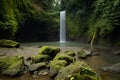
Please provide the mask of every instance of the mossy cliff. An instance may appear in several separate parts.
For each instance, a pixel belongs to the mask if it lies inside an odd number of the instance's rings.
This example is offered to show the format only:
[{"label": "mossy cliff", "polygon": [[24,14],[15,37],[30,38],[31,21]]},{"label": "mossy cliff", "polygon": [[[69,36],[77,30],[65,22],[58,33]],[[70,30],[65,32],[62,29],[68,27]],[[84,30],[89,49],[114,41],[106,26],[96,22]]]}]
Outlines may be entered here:
[{"label": "mossy cliff", "polygon": [[26,16],[28,17],[27,15],[31,16],[29,15],[32,14],[33,7],[32,7],[30,2],[28,1],[30,0],[19,0],[21,1],[15,0],[1,0],[0,3],[0,9],[1,7],[0,12],[0,36],[1,36],[0,38],[13,39],[17,30],[21,23],[22,25],[25,20]]},{"label": "mossy cliff", "polygon": [[[52,39],[52,37],[55,39],[57,39],[57,37],[54,37],[58,33],[57,29],[59,25],[58,24],[58,18],[59,14],[58,13],[46,10],[46,7],[44,11],[44,9],[43,6],[45,6],[47,3],[43,5],[39,6],[38,7],[36,2],[36,4],[29,0],[19,0],[21,1],[15,0],[1,0],[0,3],[0,39],[14,39],[18,41],[36,41],[41,40],[45,41],[49,39],[46,38]],[[46,1],[41,1],[41,3],[44,2]],[[48,36],[50,37],[45,37]],[[44,37],[43,35],[44,33]],[[54,36],[52,36],[53,34]]]}]

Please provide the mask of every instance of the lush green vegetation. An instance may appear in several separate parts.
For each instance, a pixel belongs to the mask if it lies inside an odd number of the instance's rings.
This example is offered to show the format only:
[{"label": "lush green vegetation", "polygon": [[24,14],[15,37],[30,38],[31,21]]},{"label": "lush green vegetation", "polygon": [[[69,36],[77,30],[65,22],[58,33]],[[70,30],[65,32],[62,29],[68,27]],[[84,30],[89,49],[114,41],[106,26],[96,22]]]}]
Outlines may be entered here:
[{"label": "lush green vegetation", "polygon": [[[61,5],[61,10],[66,10],[69,16],[67,17],[69,17],[75,20],[75,21],[70,20],[73,22],[70,22],[69,20],[68,26],[70,29],[69,25],[74,24],[74,28],[79,29],[79,31],[76,31],[73,33],[78,34],[74,37],[76,40],[76,36],[80,37],[78,38],[85,36],[83,37],[88,37],[86,41],[92,40],[91,39],[95,32],[96,33],[95,42],[99,43],[97,42],[104,40],[108,40],[115,44],[115,41],[117,45],[118,44],[120,39],[119,37],[120,31],[120,12],[119,14],[120,10],[120,1],[118,0],[110,1],[112,0],[62,0]],[[70,36],[70,38],[74,38],[72,37],[74,36]],[[71,33],[72,29],[71,30],[69,29]],[[71,35],[70,33],[69,35]]]},{"label": "lush green vegetation", "polygon": [[[0,21],[0,39],[17,39],[19,41],[28,41],[47,40],[47,39],[46,35],[47,36],[55,35],[57,32],[56,28],[59,26],[58,23],[58,13],[50,11],[52,10],[53,2],[53,0],[49,1],[50,0],[30,0],[32,1],[26,0],[19,0],[21,1],[14,0],[8,1],[10,0],[1,0],[0,3]],[[48,37],[49,38],[51,39],[51,37]],[[50,30],[51,27],[51,32]],[[31,40],[34,39],[36,40]],[[39,2],[39,6],[38,4]],[[39,36],[40,34],[40,38]],[[56,37],[55,39],[57,39]],[[46,36],[43,36],[44,35]],[[44,37],[41,37],[42,36]],[[21,39],[23,40],[20,40]]]},{"label": "lush green vegetation", "polygon": [[59,0],[19,0],[21,1],[14,0],[8,1],[10,0],[1,0],[0,3],[0,39],[14,39],[16,40],[25,42],[26,41],[47,41],[49,40],[54,41],[59,39],[59,11],[62,10],[66,10],[67,12],[67,21],[68,39],[73,40],[82,40],[86,42],[97,43],[105,43],[102,41],[106,41],[115,45],[119,46],[120,44],[119,40],[120,40],[119,36],[120,32],[120,6],[120,1],[118,0],[110,1],[112,0],[65,0],[61,0],[61,5]]}]

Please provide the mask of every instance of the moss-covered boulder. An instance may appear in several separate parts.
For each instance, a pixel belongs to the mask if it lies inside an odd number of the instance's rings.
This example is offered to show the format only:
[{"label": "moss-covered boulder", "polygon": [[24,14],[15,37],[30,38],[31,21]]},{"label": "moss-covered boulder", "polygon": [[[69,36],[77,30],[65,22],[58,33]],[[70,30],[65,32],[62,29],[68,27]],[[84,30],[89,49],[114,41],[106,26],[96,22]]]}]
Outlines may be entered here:
[{"label": "moss-covered boulder", "polygon": [[64,53],[60,53],[56,55],[54,59],[55,60],[66,60],[68,64],[69,63],[73,62],[74,57],[68,55]]},{"label": "moss-covered boulder", "polygon": [[41,55],[37,54],[39,55],[35,55],[31,57],[33,63],[46,62],[50,60],[50,56],[46,55],[42,54],[44,55],[40,54]]},{"label": "moss-covered boulder", "polygon": [[57,75],[58,71],[62,68],[66,66],[68,64],[67,61],[63,60],[54,60],[50,62],[50,76],[53,77],[56,75]]},{"label": "moss-covered boulder", "polygon": [[50,62],[50,76],[55,77],[55,75],[57,75],[59,70],[64,67],[68,65],[73,62],[74,57],[70,56],[65,53],[59,53],[54,57],[53,61]]},{"label": "moss-covered boulder", "polygon": [[78,58],[86,58],[88,54],[87,53],[84,49],[81,49],[77,51],[77,54]]},{"label": "moss-covered boulder", "polygon": [[11,40],[2,39],[1,41],[0,39],[0,45],[1,47],[14,48],[19,48],[20,46],[19,42],[18,42]]},{"label": "moss-covered boulder", "polygon": [[72,50],[67,50],[69,51],[65,51],[64,53],[70,56],[74,57],[75,56],[75,52]]},{"label": "moss-covered boulder", "polygon": [[48,55],[52,58],[53,58],[57,55],[56,54],[60,52],[60,48],[51,46],[44,46],[40,48],[39,53],[39,54],[43,54]]},{"label": "moss-covered boulder", "polygon": [[43,62],[35,64],[31,64],[29,67],[29,71],[32,72],[36,71],[40,69],[43,69],[47,67],[47,63]]},{"label": "moss-covered boulder", "polygon": [[1,75],[12,76],[18,76],[23,74],[24,70],[25,67],[23,61],[24,63],[23,58],[22,56],[13,56],[11,57],[1,57],[0,60],[0,73]]},{"label": "moss-covered boulder", "polygon": [[103,80],[95,73],[96,72],[92,70],[85,62],[81,61],[77,61],[65,67],[60,69],[57,76],[56,76],[55,80]]}]

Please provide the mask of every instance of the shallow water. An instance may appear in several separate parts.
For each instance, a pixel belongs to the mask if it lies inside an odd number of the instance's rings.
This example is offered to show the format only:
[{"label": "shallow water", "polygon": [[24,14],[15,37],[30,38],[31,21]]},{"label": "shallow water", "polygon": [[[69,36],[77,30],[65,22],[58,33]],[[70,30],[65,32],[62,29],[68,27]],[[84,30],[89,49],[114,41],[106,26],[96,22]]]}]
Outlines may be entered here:
[{"label": "shallow water", "polygon": [[[95,56],[89,57],[83,61],[87,61],[85,62],[90,65],[103,79],[104,80],[120,80],[120,74],[116,73],[112,73],[104,72],[101,70],[101,67],[108,66],[112,64],[114,64],[120,62],[120,56],[117,56],[112,53],[112,49],[109,47],[95,46],[91,48],[92,47],[88,44],[81,43],[77,42],[68,42],[64,43],[56,42],[38,42],[34,43],[30,42],[32,43],[23,43],[20,45],[25,46],[30,46],[28,47],[33,46],[38,46],[38,47],[46,45],[51,46],[57,46],[61,48],[63,52],[66,50],[74,50],[76,52],[77,50],[82,48],[87,50],[90,51],[91,49],[96,51],[95,52],[95,53],[99,53],[100,54],[99,56]],[[32,75],[28,74],[17,78],[12,79],[14,78],[4,78],[1,80],[50,80],[49,76],[41,76],[40,78],[36,79],[33,78]]]}]

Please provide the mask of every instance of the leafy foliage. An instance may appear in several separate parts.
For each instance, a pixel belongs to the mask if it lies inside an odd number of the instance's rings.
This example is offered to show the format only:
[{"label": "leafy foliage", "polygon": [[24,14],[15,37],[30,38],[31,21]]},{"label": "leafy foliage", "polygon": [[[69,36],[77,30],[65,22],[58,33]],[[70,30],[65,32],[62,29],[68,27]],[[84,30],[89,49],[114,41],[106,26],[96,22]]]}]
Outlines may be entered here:
[{"label": "leafy foliage", "polygon": [[119,41],[120,39],[117,37],[119,37],[118,34],[120,34],[120,28],[117,26],[120,26],[120,1],[118,0],[111,0],[113,1],[109,0],[62,0],[61,3],[62,3],[61,6],[61,10],[66,10],[72,19],[74,19],[77,23],[78,21],[79,26],[77,26],[79,30],[78,36],[79,34],[80,36],[84,34],[86,34],[86,37],[87,35],[89,40],[93,35],[96,30],[97,32],[97,37],[95,38],[99,39],[103,39],[107,38],[112,40],[113,39],[111,38],[116,39],[116,41]]},{"label": "leafy foliage", "polygon": [[32,14],[31,10],[33,10],[33,7],[31,5],[29,0],[20,0],[22,1],[14,0],[10,0],[12,1],[6,0],[1,0],[0,3],[0,9],[1,7],[0,12],[0,19],[1,17],[0,24],[0,37],[1,35],[0,39],[1,38],[13,39],[15,34],[17,31],[19,25],[24,23],[25,19],[26,18],[28,18],[28,16],[26,17],[26,15],[28,15]]}]

